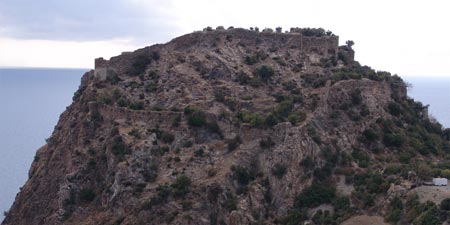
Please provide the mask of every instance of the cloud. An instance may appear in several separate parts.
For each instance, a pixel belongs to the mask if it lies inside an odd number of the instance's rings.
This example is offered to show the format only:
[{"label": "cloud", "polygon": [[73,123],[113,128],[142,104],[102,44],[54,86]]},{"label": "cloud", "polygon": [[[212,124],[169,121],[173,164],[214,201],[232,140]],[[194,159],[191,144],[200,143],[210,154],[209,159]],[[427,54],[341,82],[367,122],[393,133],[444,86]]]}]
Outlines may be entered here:
[{"label": "cloud", "polygon": [[132,51],[142,46],[135,46],[127,40],[93,41],[85,41],[81,42],[71,41],[39,40],[21,40],[6,38],[0,38],[0,67],[42,67],[77,68],[94,68],[94,59],[98,57],[103,57],[107,59],[113,56],[118,55],[125,51]]},{"label": "cloud", "polygon": [[[344,0],[340,1],[330,0],[279,0],[275,2],[267,0],[134,0],[0,0],[0,37],[18,40],[51,40],[63,43],[103,41],[130,40],[129,44],[140,47],[157,43],[163,43],[180,35],[209,26],[231,26],[248,28],[256,26],[260,28],[282,26],[286,31],[291,27],[321,27],[329,29],[339,36],[341,45],[350,39],[355,41],[356,59],[363,64],[371,65],[376,69],[385,70],[401,74],[433,74],[450,76],[450,68],[447,64],[450,60],[450,42],[446,40],[450,33],[445,27],[450,19],[448,11],[448,1],[443,0],[427,1],[420,0],[400,1],[383,0],[373,1]],[[10,54],[2,50],[0,45],[0,54]],[[109,55],[99,51],[98,56]]]},{"label": "cloud", "polygon": [[145,42],[156,42],[166,40],[170,35],[172,31],[177,30],[176,25],[172,23],[169,7],[169,4],[162,1],[152,0],[148,1],[130,0],[51,0],[2,0],[0,3],[0,24],[0,35],[4,37],[9,37],[19,39],[67,40],[88,41],[115,39],[132,39],[140,43]]}]

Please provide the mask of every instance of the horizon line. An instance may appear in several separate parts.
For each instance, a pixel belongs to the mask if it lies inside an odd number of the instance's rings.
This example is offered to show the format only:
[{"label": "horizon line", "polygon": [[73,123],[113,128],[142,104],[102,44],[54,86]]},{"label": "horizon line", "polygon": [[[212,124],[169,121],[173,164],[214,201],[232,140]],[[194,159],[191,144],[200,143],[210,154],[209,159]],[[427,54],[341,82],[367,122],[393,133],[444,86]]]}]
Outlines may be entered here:
[{"label": "horizon line", "polygon": [[59,70],[92,70],[95,68],[91,68],[75,67],[44,67],[26,66],[0,66],[0,69],[45,69],[52,70],[50,69]]},{"label": "horizon line", "polygon": [[[40,70],[44,69],[51,70],[85,70],[89,71],[90,70],[94,70],[94,68],[80,67],[48,67],[24,66],[0,66],[0,69],[35,69]],[[420,75],[416,74],[404,75],[395,74],[401,77],[410,77],[412,78],[417,77],[424,78],[422,77],[441,78],[450,78],[450,75]]]}]

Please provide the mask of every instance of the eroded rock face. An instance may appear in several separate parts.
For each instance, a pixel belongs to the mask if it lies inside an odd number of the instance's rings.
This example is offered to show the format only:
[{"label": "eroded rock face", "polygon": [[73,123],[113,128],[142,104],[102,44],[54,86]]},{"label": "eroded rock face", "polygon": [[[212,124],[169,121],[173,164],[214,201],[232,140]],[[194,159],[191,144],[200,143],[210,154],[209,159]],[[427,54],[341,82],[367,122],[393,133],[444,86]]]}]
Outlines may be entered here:
[{"label": "eroded rock face", "polygon": [[[166,44],[147,47],[106,60],[96,59],[96,69],[85,74],[73,102],[62,115],[49,142],[38,151],[30,170],[29,177],[4,221],[3,225],[54,224],[266,224],[284,223],[293,217],[297,223],[308,218],[292,216],[296,209],[334,203],[328,198],[319,204],[303,205],[297,196],[313,183],[333,188],[342,178],[365,172],[379,171],[384,162],[375,157],[375,150],[390,156],[397,150],[385,145],[379,133],[374,137],[362,133],[369,129],[381,132],[383,121],[397,120],[394,103],[407,110],[408,105],[404,87],[400,79],[387,73],[378,73],[351,60],[353,49],[338,48],[338,37],[333,35],[313,37],[297,33],[261,33],[240,29],[197,32],[177,38]],[[336,221],[342,221],[356,211],[335,209]],[[343,202],[349,201],[348,207],[363,204],[349,197],[347,193]],[[375,201],[383,202],[384,194],[377,193]],[[345,49],[346,58],[340,58],[340,49]],[[366,165],[363,160],[374,162]]]}]

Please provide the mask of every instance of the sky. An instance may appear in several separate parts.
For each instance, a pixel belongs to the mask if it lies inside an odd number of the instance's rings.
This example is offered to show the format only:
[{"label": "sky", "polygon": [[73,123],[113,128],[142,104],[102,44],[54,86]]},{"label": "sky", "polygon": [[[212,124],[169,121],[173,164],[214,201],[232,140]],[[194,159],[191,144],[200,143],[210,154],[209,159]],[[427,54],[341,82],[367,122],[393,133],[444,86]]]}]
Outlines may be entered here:
[{"label": "sky", "polygon": [[256,26],[260,28],[280,26],[287,30],[291,27],[321,27],[338,35],[342,45],[347,40],[355,41],[356,60],[377,70],[382,70],[403,76],[450,76],[450,29],[446,28],[450,17],[448,0],[395,0],[360,1],[356,0],[279,0],[275,1],[257,0],[133,0],[0,0],[0,67],[48,67],[93,68],[95,58],[102,57],[107,59],[124,51],[129,51],[158,43],[165,43],[178,36],[208,27],[229,26],[248,28]]}]

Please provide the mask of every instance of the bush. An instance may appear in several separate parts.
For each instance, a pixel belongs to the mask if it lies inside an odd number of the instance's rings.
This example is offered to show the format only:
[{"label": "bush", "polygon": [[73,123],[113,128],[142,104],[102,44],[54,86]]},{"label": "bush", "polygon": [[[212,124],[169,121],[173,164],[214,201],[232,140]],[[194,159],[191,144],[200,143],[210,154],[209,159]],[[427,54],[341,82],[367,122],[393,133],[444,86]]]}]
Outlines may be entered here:
[{"label": "bush", "polygon": [[216,100],[216,101],[220,102],[224,102],[225,100],[225,92],[221,89],[218,89],[214,90],[214,96]]},{"label": "bush", "polygon": [[403,145],[404,141],[404,139],[402,135],[401,134],[389,133],[385,133],[383,139],[383,143],[388,147],[400,147]]},{"label": "bush", "polygon": [[148,210],[152,208],[152,207],[160,204],[166,201],[169,196],[170,196],[171,192],[170,188],[166,185],[161,185],[156,188],[157,194],[157,195],[150,199],[151,200],[146,202],[142,205],[141,209],[144,210]]},{"label": "bush", "polygon": [[265,138],[267,139],[260,140],[259,145],[260,143],[260,147],[264,149],[268,149],[274,146],[275,146],[275,142],[273,142],[273,140],[269,137]]},{"label": "bush", "polygon": [[84,188],[80,191],[79,196],[80,200],[84,202],[90,202],[94,200],[96,196],[95,192],[90,188]]},{"label": "bush", "polygon": [[125,98],[124,97],[120,97],[117,101],[117,105],[120,107],[127,107],[129,105],[129,101]]},{"label": "bush", "polygon": [[173,142],[175,138],[173,134],[169,133],[170,132],[163,131],[161,134],[161,139],[166,143],[171,143]]},{"label": "bush", "polygon": [[149,55],[146,53],[142,53],[134,56],[132,59],[131,67],[127,70],[128,75],[135,76],[142,74],[145,70],[147,66],[147,65],[151,63],[151,59]]},{"label": "bush", "polygon": [[201,148],[194,151],[194,156],[199,157],[203,157],[204,155],[204,150]]},{"label": "bush", "polygon": [[292,110],[294,106],[292,100],[285,100],[281,102],[277,105],[277,106],[275,110],[276,115],[278,115],[280,117],[287,117]]},{"label": "bush", "polygon": [[240,166],[234,166],[231,168],[233,173],[232,177],[241,185],[246,185],[251,181],[255,179],[255,175],[249,171],[246,167]]},{"label": "bush", "polygon": [[231,139],[227,141],[227,146],[229,152],[230,150],[230,152],[234,150],[241,144],[242,140],[241,140],[240,136],[237,135],[237,136],[232,139]]},{"label": "bush", "polygon": [[158,61],[160,58],[160,53],[156,51],[152,51],[151,56],[153,60]]},{"label": "bush", "polygon": [[442,200],[440,204],[440,208],[441,210],[450,211],[450,198],[445,198],[447,199]]},{"label": "bush", "polygon": [[244,61],[247,65],[251,65],[255,64],[259,62],[259,60],[256,55],[251,55],[253,56],[246,56]]},{"label": "bush", "polygon": [[390,185],[388,181],[383,178],[381,174],[375,173],[364,173],[360,174],[356,174],[353,179],[356,187],[362,190],[365,190],[365,193],[375,193],[373,194],[385,193],[388,189]]},{"label": "bush", "polygon": [[147,182],[151,182],[155,181],[158,174],[158,164],[154,162],[151,162],[147,164],[145,170],[144,170],[141,172],[145,181]]},{"label": "bush", "polygon": [[379,138],[377,133],[372,129],[368,128],[369,129],[364,130],[362,134],[366,141],[367,140],[369,142],[373,142],[377,140],[379,139],[377,138]]},{"label": "bush", "polygon": [[128,153],[127,147],[123,141],[122,137],[120,136],[115,136],[117,137],[113,138],[111,150],[112,153],[117,156],[122,156]]},{"label": "bush", "polygon": [[270,66],[264,65],[256,69],[256,74],[262,81],[266,82],[273,76],[275,72],[274,71]]},{"label": "bush", "polygon": [[197,127],[201,127],[206,125],[206,116],[204,112],[200,111],[198,111],[191,113],[188,117],[188,123],[190,126]]},{"label": "bush", "polygon": [[128,131],[128,135],[132,136],[136,138],[140,138],[140,133],[138,129],[134,128],[129,132]]},{"label": "bush", "polygon": [[237,80],[241,85],[245,85],[249,83],[251,79],[245,72],[241,71],[238,73]]},{"label": "bush", "polygon": [[302,111],[294,112],[289,114],[288,117],[289,123],[290,121],[292,125],[295,125],[299,123],[304,121],[305,120],[307,116],[305,112],[301,110]]},{"label": "bush", "polygon": [[390,202],[390,212],[388,213],[386,217],[386,221],[394,223],[394,224],[398,222],[401,218],[401,216],[403,208],[403,204],[400,198],[396,197]]},{"label": "bush", "polygon": [[360,105],[362,102],[361,90],[359,89],[355,89],[350,92],[351,100],[352,104],[355,105]]},{"label": "bush", "polygon": [[172,194],[173,192],[174,197],[182,197],[186,195],[190,190],[191,182],[190,178],[183,174],[177,177],[174,183],[171,184]]},{"label": "bush", "polygon": [[315,167],[315,163],[311,156],[310,157],[309,155],[305,157],[300,163],[300,165],[306,169],[306,170],[310,170],[314,168]]},{"label": "bush", "polygon": [[302,222],[308,219],[308,214],[307,210],[303,209],[293,209],[288,212],[286,217],[283,219],[282,224],[287,225],[295,225],[302,224]]},{"label": "bush", "polygon": [[153,82],[150,82],[150,83],[146,85],[144,89],[145,89],[145,92],[154,92],[156,91],[158,87],[157,83]]},{"label": "bush", "polygon": [[259,127],[263,125],[264,123],[264,119],[261,115],[257,113],[245,112],[238,112],[237,114],[237,118],[241,121],[245,123],[249,123],[252,127]]},{"label": "bush", "polygon": [[389,103],[388,108],[389,113],[395,116],[399,116],[400,115],[402,110],[401,111],[401,106],[398,104],[394,102],[390,102],[392,103]]},{"label": "bush", "polygon": [[305,188],[297,197],[296,195],[294,206],[299,209],[304,208],[310,208],[318,206],[325,203],[331,203],[335,197],[336,195],[336,188],[328,185],[314,183],[309,187]]},{"label": "bush", "polygon": [[369,155],[361,150],[359,149],[354,149],[352,152],[352,156],[357,162],[358,160],[358,165],[363,168],[365,168],[369,165],[370,159]]},{"label": "bush", "polygon": [[271,169],[273,175],[279,179],[280,179],[286,174],[287,170],[287,166],[285,164],[277,163],[272,167],[272,171]]}]

